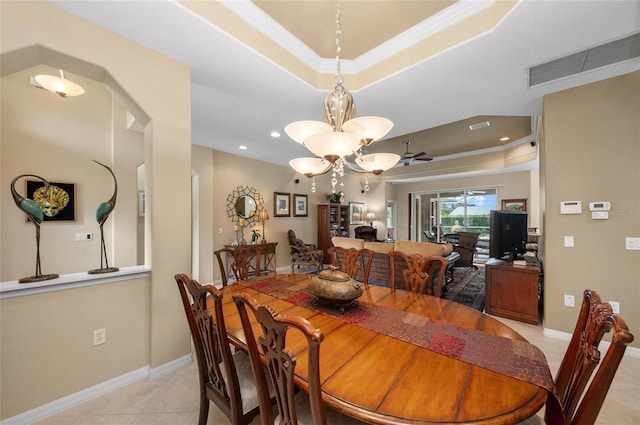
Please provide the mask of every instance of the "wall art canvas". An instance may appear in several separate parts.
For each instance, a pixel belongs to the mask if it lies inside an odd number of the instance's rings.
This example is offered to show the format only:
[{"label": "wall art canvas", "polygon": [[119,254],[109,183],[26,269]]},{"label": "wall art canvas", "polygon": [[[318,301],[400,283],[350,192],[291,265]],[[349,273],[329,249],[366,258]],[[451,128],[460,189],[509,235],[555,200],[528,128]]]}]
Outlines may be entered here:
[{"label": "wall art canvas", "polygon": [[349,202],[349,214],[350,224],[354,224],[358,225],[364,224],[364,204],[357,202]]},{"label": "wall art canvas", "polygon": [[307,195],[297,194],[293,194],[294,203],[294,217],[307,217],[308,214],[307,209]]},{"label": "wall art canvas", "polygon": [[75,184],[69,183],[50,182],[49,193],[44,192],[45,187],[44,182],[38,181],[26,180],[27,189],[26,193],[28,198],[34,200],[42,208],[44,215],[44,222],[51,221],[75,221]]}]

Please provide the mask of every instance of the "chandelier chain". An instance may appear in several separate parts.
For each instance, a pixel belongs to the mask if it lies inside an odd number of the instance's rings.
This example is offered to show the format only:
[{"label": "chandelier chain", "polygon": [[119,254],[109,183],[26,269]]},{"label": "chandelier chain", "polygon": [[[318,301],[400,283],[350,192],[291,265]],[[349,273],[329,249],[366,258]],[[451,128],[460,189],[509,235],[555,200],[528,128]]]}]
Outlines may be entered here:
[{"label": "chandelier chain", "polygon": [[342,33],[341,26],[341,5],[339,0],[337,0],[336,11],[336,61],[337,69],[336,78],[336,82],[338,82],[338,79],[341,79],[341,65],[340,61],[341,45],[341,37]]}]

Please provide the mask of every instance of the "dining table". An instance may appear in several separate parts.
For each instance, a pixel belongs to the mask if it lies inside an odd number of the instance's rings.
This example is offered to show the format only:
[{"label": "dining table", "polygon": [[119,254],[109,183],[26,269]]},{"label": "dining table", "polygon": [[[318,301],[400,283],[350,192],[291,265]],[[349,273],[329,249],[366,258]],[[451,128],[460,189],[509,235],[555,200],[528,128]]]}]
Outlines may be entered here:
[{"label": "dining table", "polygon": [[[545,404],[554,387],[546,360],[540,350],[507,325],[479,311],[454,302],[431,296],[374,285],[365,285],[356,305],[346,309],[318,301],[306,289],[314,274],[274,274],[236,282],[222,288],[224,319],[230,342],[241,350],[246,350],[246,341],[232,294],[243,291],[280,314],[304,317],[325,335],[320,347],[320,369],[323,404],[370,424],[410,424],[415,425],[438,424],[515,424],[536,414]],[[306,343],[300,332],[289,331],[287,346],[296,355],[295,384],[303,390],[308,390]],[[256,337],[262,334],[258,323],[252,318]]]}]

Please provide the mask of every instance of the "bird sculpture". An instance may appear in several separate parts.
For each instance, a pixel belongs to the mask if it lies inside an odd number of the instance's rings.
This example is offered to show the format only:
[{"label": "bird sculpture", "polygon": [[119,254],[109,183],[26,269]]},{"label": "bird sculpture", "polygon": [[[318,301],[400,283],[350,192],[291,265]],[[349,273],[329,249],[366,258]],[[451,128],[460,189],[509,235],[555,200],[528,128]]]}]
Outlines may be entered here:
[{"label": "bird sculpture", "polygon": [[12,180],[10,188],[15,203],[19,209],[26,213],[30,220],[36,228],[36,264],[35,275],[19,279],[18,283],[25,283],[36,282],[58,278],[59,274],[49,274],[43,275],[41,272],[40,249],[40,226],[44,218],[44,214],[42,208],[38,203],[31,199],[26,198],[19,194],[15,188],[16,181],[24,177],[32,177],[40,180],[44,183],[45,187],[44,193],[48,193],[50,185],[48,181],[39,176],[31,174],[24,174],[16,177]]},{"label": "bird sculpture", "polygon": [[109,200],[98,205],[96,212],[96,219],[99,225],[101,238],[101,265],[100,269],[94,269],[87,272],[90,274],[108,273],[118,271],[119,267],[109,267],[106,248],[104,239],[103,226],[104,224],[115,207],[117,195],[117,180],[111,168],[106,165],[94,160],[98,164],[107,169],[112,176],[114,181],[114,190],[113,194]]}]

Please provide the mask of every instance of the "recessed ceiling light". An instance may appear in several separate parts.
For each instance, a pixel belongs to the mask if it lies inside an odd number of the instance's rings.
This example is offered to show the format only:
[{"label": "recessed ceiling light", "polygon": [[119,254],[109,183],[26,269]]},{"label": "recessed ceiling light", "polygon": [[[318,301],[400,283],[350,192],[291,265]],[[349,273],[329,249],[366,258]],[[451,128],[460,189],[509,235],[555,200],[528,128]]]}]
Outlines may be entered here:
[{"label": "recessed ceiling light", "polygon": [[281,137],[281,133],[277,131],[272,131],[270,134],[271,137],[273,138],[277,138]]},{"label": "recessed ceiling light", "polygon": [[502,141],[507,141],[511,138],[509,137],[503,137],[499,140]]},{"label": "recessed ceiling light", "polygon": [[247,146],[243,145],[240,145],[239,148],[241,150],[246,150],[248,149]]}]

